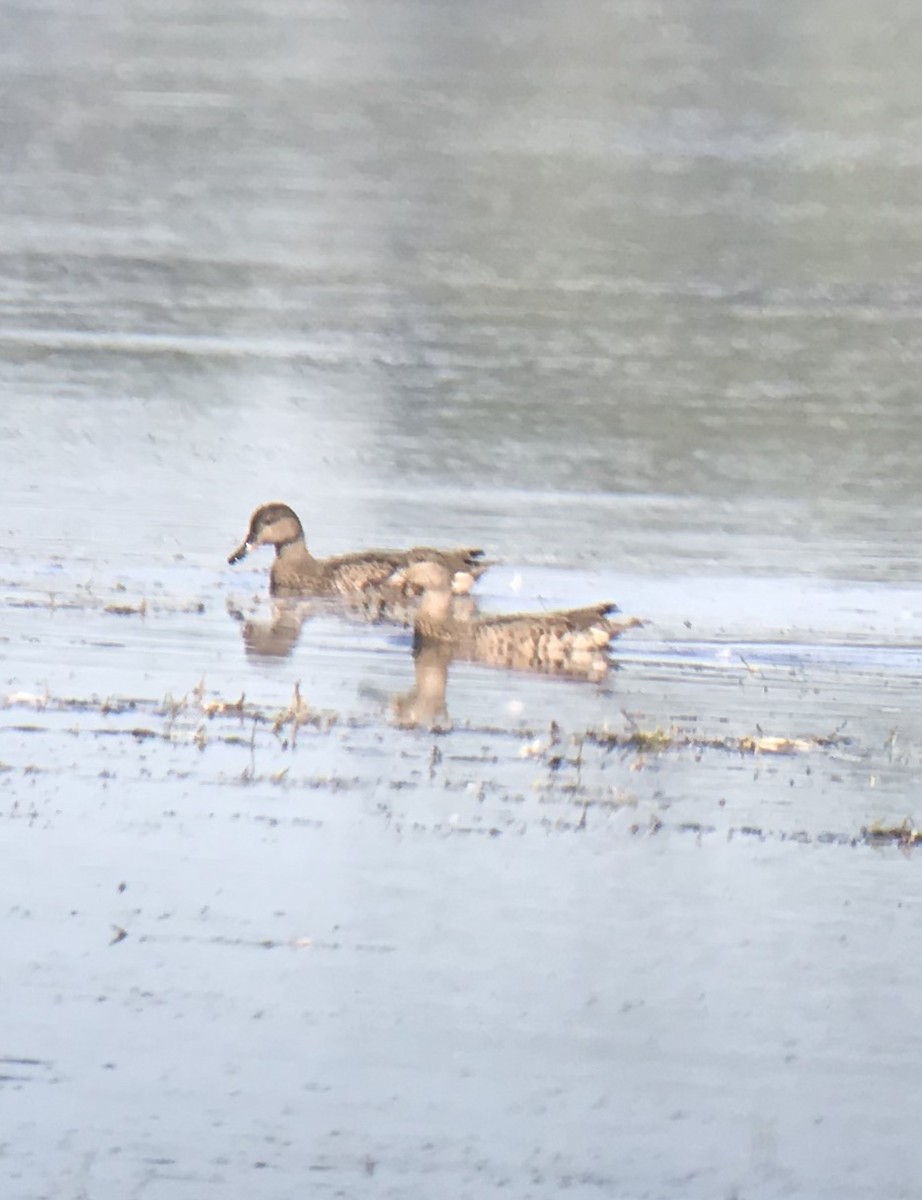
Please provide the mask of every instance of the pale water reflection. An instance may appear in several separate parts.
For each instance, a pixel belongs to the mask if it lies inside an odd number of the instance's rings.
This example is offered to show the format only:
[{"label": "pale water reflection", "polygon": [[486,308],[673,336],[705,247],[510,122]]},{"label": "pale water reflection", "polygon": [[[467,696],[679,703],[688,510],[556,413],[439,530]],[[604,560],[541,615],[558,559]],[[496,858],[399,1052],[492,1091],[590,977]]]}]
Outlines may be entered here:
[{"label": "pale water reflection", "polygon": [[[4,966],[0,980],[0,1193],[11,1198],[374,1195],[866,1199],[914,1195],[919,1181],[919,958],[911,953],[920,899],[913,840],[861,832],[919,827],[922,483],[919,70],[922,20],[905,4],[591,1],[553,7],[274,0],[0,4],[5,99],[0,109],[0,793]],[[500,563],[477,587],[482,611],[568,607],[608,596],[649,622],[616,646],[617,669],[598,684],[413,659],[409,632],[323,613],[240,637],[266,600],[265,565],[225,566],[245,514],[270,497],[293,503],[321,555],[380,545],[481,545]],[[445,711],[450,732],[397,728],[395,717]]]}]

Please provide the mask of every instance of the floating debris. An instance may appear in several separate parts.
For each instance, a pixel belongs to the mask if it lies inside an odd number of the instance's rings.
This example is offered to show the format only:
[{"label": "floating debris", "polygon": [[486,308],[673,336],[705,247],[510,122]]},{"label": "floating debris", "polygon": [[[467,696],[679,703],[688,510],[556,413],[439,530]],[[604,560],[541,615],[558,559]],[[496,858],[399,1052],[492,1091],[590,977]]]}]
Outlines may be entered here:
[{"label": "floating debris", "polygon": [[869,844],[894,844],[904,847],[911,847],[922,841],[922,830],[915,828],[911,818],[907,817],[899,825],[887,826],[874,821],[870,826],[861,828],[861,837]]},{"label": "floating debris", "polygon": [[146,600],[142,600],[139,604],[134,605],[130,604],[116,604],[114,603],[104,606],[103,612],[110,615],[127,616],[131,616],[135,615],[146,616],[147,610],[147,605]]},{"label": "floating debris", "polygon": [[797,755],[820,749],[836,748],[849,744],[850,740],[837,733],[795,738],[759,734],[720,738],[702,737],[673,728],[669,730],[658,728],[649,731],[635,728],[627,732],[588,730],[585,739],[603,748],[633,750],[643,753],[659,753],[672,749],[715,750],[748,754]]},{"label": "floating debris", "polygon": [[4,708],[13,707],[29,707],[37,709],[46,709],[52,701],[50,694],[47,690],[40,694],[25,692],[17,692],[6,695],[0,702]]},{"label": "floating debris", "polygon": [[541,738],[537,738],[520,746],[518,753],[519,758],[528,758],[540,756],[548,748]]},{"label": "floating debris", "polygon": [[[7,607],[15,609],[82,612],[102,612],[108,615],[127,616],[137,615],[146,616],[148,612],[162,614],[179,614],[202,615],[206,610],[205,602],[198,600],[173,602],[168,600],[153,602],[144,597],[135,602],[110,600],[90,594],[78,597],[63,597],[55,593],[48,593],[35,596],[5,596],[3,602]],[[121,584],[112,589],[117,593],[124,593],[127,589]]]},{"label": "floating debris", "polygon": [[657,752],[667,749],[677,742],[674,736],[660,729],[650,731],[634,730],[627,738],[625,745],[633,749],[643,752]]},{"label": "floating debris", "polygon": [[296,741],[298,731],[301,727],[309,725],[325,733],[336,723],[337,715],[331,711],[316,710],[301,696],[300,681],[295,681],[292,698],[288,706],[277,715],[272,726],[273,733],[277,735],[289,724],[292,730],[292,744]]},{"label": "floating debris", "polygon": [[245,693],[242,693],[237,701],[232,701],[215,700],[200,703],[202,711],[207,717],[211,718],[217,715],[223,715],[229,713],[243,714],[245,703]]},{"label": "floating debris", "polygon": [[810,739],[761,736],[756,737],[748,736],[739,739],[739,749],[743,752],[758,754],[796,754],[808,752],[820,746],[820,740],[815,738]]}]

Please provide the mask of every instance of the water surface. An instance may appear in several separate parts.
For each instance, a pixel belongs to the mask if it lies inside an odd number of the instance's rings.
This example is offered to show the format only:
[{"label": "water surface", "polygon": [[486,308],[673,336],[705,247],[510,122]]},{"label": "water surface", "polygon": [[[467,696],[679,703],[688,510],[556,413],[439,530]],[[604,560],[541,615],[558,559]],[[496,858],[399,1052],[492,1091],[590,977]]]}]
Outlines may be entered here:
[{"label": "water surface", "polygon": [[[0,529],[0,807],[3,849],[0,1080],[2,1194],[17,1197],[382,1196],[899,1197],[919,1188],[916,911],[915,787],[920,765],[920,444],[919,19],[906,6],[712,4],[586,3],[513,13],[480,3],[94,3],[0,4],[0,449],[4,505]],[[318,554],[388,543],[480,544],[499,562],[478,587],[484,609],[548,608],[610,598],[648,622],[618,643],[617,668],[599,685],[451,664],[444,696],[450,732],[398,728],[393,705],[415,682],[408,631],[325,615],[305,622],[285,655],[247,655],[237,614],[268,621],[265,556],[226,566],[254,505],[277,497],[296,506]],[[302,724],[283,721],[298,681]],[[907,824],[903,844],[874,835]]]}]

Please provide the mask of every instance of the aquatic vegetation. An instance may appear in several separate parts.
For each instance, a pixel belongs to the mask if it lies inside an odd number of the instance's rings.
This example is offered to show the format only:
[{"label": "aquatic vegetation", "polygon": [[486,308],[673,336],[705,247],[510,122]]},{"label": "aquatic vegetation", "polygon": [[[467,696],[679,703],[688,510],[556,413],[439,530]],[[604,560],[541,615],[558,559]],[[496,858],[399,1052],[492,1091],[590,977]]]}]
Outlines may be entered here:
[{"label": "aquatic vegetation", "polygon": [[871,844],[894,844],[904,847],[911,847],[922,841],[922,830],[915,827],[914,823],[910,817],[906,817],[899,825],[887,825],[882,822],[872,822],[870,826],[862,828],[861,833],[864,840]]},{"label": "aquatic vegetation", "polygon": [[[467,722],[450,729],[397,729],[380,714],[343,714],[311,704],[296,680],[287,704],[259,703],[242,691],[230,697],[210,692],[203,678],[189,689],[155,699],[138,696],[60,696],[51,691],[12,691],[0,697],[0,709],[22,715],[6,723],[1,775],[12,803],[0,815],[37,819],[35,806],[25,804],[9,782],[27,778],[32,786],[64,774],[73,783],[76,771],[104,791],[126,778],[189,778],[215,786],[252,788],[263,803],[271,790],[285,795],[348,792],[377,797],[376,813],[398,832],[406,827],[495,836],[532,827],[595,836],[605,829],[629,838],[684,836],[783,843],[914,848],[922,834],[909,816],[898,823],[882,818],[837,829],[806,827],[786,797],[796,784],[838,786],[846,769],[861,769],[870,789],[888,766],[880,750],[857,745],[839,731],[793,736],[755,732],[717,737],[690,724],[645,726],[625,713],[622,728],[565,728],[562,715],[541,729],[496,727]],[[437,817],[432,798],[457,794],[458,812]],[[297,822],[308,818],[295,811],[264,813],[259,820]],[[71,751],[60,752],[74,738],[87,746],[75,768]],[[786,789],[783,807],[763,808],[763,799]],[[714,789],[733,782],[734,800],[728,805]],[[747,758],[761,763],[754,771],[738,772]],[[700,782],[689,792],[689,771]],[[693,807],[708,804],[699,816]]]},{"label": "aquatic vegetation", "polygon": [[760,733],[719,738],[703,736],[676,729],[665,730],[660,728],[645,730],[634,728],[625,733],[605,730],[589,730],[586,735],[589,740],[608,748],[632,749],[642,753],[662,753],[673,749],[717,750],[755,755],[795,755],[808,753],[817,749],[827,749],[847,745],[850,739],[836,733],[794,738],[778,736],[768,736]]}]

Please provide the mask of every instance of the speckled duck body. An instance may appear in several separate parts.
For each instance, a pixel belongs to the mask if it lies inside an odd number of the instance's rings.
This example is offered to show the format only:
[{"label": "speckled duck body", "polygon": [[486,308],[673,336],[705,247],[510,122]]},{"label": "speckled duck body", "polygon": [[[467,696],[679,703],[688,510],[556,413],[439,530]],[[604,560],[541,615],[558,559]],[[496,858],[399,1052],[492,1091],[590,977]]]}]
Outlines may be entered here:
[{"label": "speckled duck body", "polygon": [[417,649],[431,642],[450,644],[454,656],[506,668],[593,677],[603,674],[609,665],[605,652],[609,643],[626,629],[641,624],[636,618],[614,616],[618,611],[615,605],[605,602],[576,609],[541,613],[524,613],[476,616],[462,622],[453,615],[450,575],[443,565],[433,562],[421,562],[400,570],[399,577],[424,590],[414,623],[414,639]]}]

